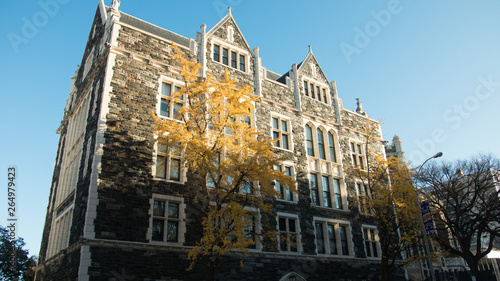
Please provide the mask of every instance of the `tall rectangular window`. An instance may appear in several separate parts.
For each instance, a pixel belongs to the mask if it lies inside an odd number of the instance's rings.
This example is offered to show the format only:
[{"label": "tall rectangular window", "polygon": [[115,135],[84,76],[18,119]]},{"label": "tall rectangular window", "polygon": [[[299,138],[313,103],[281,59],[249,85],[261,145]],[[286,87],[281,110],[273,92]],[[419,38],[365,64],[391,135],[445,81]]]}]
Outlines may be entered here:
[{"label": "tall rectangular window", "polygon": [[169,151],[166,145],[158,144],[157,147],[156,170],[156,177],[158,178],[167,179],[175,181],[180,181],[181,177],[181,152],[178,147],[174,147]]},{"label": "tall rectangular window", "polygon": [[229,56],[228,58],[229,54],[228,55],[229,51],[227,48],[223,48],[222,57],[222,63],[225,65],[229,65]]},{"label": "tall rectangular window", "polygon": [[[288,188],[280,183],[281,182],[277,182],[275,183],[276,191],[279,193],[278,198],[284,200],[289,201],[293,201],[293,195],[289,188]],[[292,177],[292,167],[287,165],[279,166],[281,165],[275,165],[274,168],[276,170],[281,171],[285,173],[285,175]]]},{"label": "tall rectangular window", "polygon": [[314,85],[312,84],[310,84],[310,88],[311,96],[314,100],[315,98]]},{"label": "tall rectangular window", "polygon": [[317,129],[317,136],[318,150],[319,158],[322,159],[326,160],[325,149],[324,141],[323,136],[323,132],[321,129]]},{"label": "tall rectangular window", "polygon": [[308,125],[307,124],[305,128],[306,138],[306,143],[307,155],[310,156],[315,156],[314,153],[313,143],[312,128]]},{"label": "tall rectangular window", "polygon": [[220,46],[218,45],[214,45],[214,49],[213,58],[214,61],[220,62]]},{"label": "tall rectangular window", "polygon": [[335,197],[334,195],[335,201],[335,207],[339,209],[342,209],[343,207],[342,200],[342,196],[340,186],[340,180],[338,179],[334,179],[333,181],[334,185],[334,189]]},{"label": "tall rectangular window", "polygon": [[154,200],[153,211],[153,221],[152,234],[151,239],[154,241],[178,242],[179,218],[179,204],[177,203],[160,200]]},{"label": "tall rectangular window", "polygon": [[239,69],[244,72],[245,72],[246,67],[245,62],[245,56],[240,54],[239,57]]},{"label": "tall rectangular window", "polygon": [[323,197],[325,207],[331,207],[330,186],[329,181],[329,177],[325,176],[322,176]]},{"label": "tall rectangular window", "polygon": [[183,106],[184,96],[180,96],[178,102],[171,102],[170,99],[171,94],[178,91],[182,88],[178,85],[174,85],[169,82],[162,82],[161,87],[160,115],[160,116],[169,118],[173,118],[180,121],[183,117],[178,114],[179,109]]},{"label": "tall rectangular window", "polygon": [[[289,121],[283,119],[279,117],[272,117],[272,133],[273,139],[276,139],[275,146],[276,147],[282,148],[288,150],[290,150],[290,134]],[[279,141],[278,138],[282,138]]]},{"label": "tall rectangular window", "polygon": [[364,155],[362,147],[360,144],[357,144],[353,142],[350,143],[351,149],[351,159],[354,166],[359,166],[360,169],[365,169],[364,160]]},{"label": "tall rectangular window", "polygon": [[328,103],[326,91],[327,90],[323,88],[322,90],[323,96],[323,101],[324,103]]},{"label": "tall rectangular window", "polygon": [[365,245],[366,256],[369,257],[379,257],[378,250],[378,243],[376,233],[376,229],[374,228],[363,228],[363,233]]},{"label": "tall rectangular window", "polygon": [[339,228],[340,238],[342,253],[342,255],[349,255],[348,244],[347,237],[347,233],[346,226],[340,225]]},{"label": "tall rectangular window", "polygon": [[318,100],[321,101],[321,96],[320,87],[318,86],[316,86],[316,92]]},{"label": "tall rectangular window", "polygon": [[285,252],[298,252],[298,245],[300,242],[299,236],[297,229],[297,218],[292,218],[279,216],[278,221],[279,239],[280,251]]},{"label": "tall rectangular window", "polygon": [[328,134],[328,138],[329,148],[330,158],[331,162],[337,162],[336,160],[335,145],[334,138],[333,134],[329,132]]},{"label": "tall rectangular window", "polygon": [[306,96],[309,96],[308,84],[305,80],[304,82],[304,91]]},{"label": "tall rectangular window", "polygon": [[316,223],[315,225],[315,229],[316,233],[315,233],[317,252],[320,254],[324,254],[325,252],[324,239],[323,234],[323,230],[322,228],[323,224],[321,223]]},{"label": "tall rectangular window", "polygon": [[336,255],[337,253],[338,255],[337,248],[336,237],[335,232],[334,225],[328,224],[327,223],[327,228],[329,244],[330,254]]},{"label": "tall rectangular window", "polygon": [[320,205],[319,202],[319,193],[318,188],[317,175],[313,173],[311,173],[310,176],[310,182],[311,194],[312,204],[315,205]]},{"label": "tall rectangular window", "polygon": [[315,237],[317,252],[318,254],[337,255],[350,255],[349,250],[350,244],[348,240],[348,230],[349,226],[340,222],[330,221],[315,221]]},{"label": "tall rectangular window", "polygon": [[232,51],[231,52],[231,67],[233,68],[237,68],[237,53]]}]

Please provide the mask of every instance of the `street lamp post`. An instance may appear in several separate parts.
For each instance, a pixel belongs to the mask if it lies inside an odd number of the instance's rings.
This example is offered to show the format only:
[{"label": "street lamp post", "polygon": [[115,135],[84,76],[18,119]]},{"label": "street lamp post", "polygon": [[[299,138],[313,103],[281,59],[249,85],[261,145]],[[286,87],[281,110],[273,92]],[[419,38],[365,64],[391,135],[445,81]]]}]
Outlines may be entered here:
[{"label": "street lamp post", "polygon": [[[430,250],[428,241],[423,220],[422,211],[420,207],[420,203],[419,194],[417,186],[417,182],[415,179],[415,188],[417,204],[419,210],[421,227],[422,229],[422,234],[424,242],[425,250],[427,257],[427,261],[429,268],[431,276],[431,281],[436,281],[435,272],[434,274],[434,269],[430,253]],[[430,160],[434,158],[438,158],[442,156],[443,154],[442,152],[438,152],[433,156],[429,158],[422,163],[417,170],[416,175],[419,175],[419,173],[422,167]]]}]

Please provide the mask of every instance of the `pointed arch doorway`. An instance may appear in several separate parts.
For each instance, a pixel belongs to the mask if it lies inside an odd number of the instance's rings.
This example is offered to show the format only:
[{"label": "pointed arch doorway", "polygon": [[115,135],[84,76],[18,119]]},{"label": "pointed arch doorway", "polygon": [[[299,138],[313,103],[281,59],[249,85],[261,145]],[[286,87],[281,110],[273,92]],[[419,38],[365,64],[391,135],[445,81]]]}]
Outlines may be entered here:
[{"label": "pointed arch doorway", "polygon": [[286,274],[278,281],[307,281],[306,279],[297,273],[295,272],[290,272]]}]

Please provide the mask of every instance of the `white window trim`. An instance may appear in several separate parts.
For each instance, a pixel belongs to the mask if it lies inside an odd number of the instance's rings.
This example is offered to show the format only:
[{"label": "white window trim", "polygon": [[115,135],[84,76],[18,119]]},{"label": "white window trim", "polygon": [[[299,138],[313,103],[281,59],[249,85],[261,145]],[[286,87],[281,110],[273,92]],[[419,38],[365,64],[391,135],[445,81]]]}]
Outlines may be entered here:
[{"label": "white window trim", "polygon": [[[180,160],[180,171],[179,180],[173,180],[169,179],[170,177],[170,173],[166,171],[165,170],[166,176],[165,178],[161,178],[157,177],[156,172],[157,168],[156,168],[158,157],[158,143],[156,143],[154,149],[153,160],[152,173],[153,179],[161,181],[178,183],[181,184],[185,184],[187,180],[187,169],[183,164],[183,153],[178,157]],[[169,159],[172,157],[169,153],[166,153],[165,157]],[[170,169],[167,166],[166,169]]]},{"label": "white window trim", "polygon": [[[351,158],[351,165],[356,167],[360,167],[361,170],[365,170],[367,169],[367,165],[366,148],[364,143],[358,140],[349,138],[349,150]],[[354,164],[353,160],[352,160],[354,155],[355,155],[357,160],[356,161],[358,161],[360,156],[362,157],[363,164],[361,167],[358,162],[356,166]],[[351,142],[355,145],[355,149],[356,151],[353,153],[351,146]],[[360,145],[361,153],[362,154],[357,153],[357,145]]]},{"label": "white window trim", "polygon": [[[282,167],[282,171],[285,166],[291,167],[291,178],[294,180],[296,180],[296,171],[295,164],[291,161],[283,161],[280,166]],[[289,200],[278,198],[275,199],[278,201],[292,203],[297,204],[298,202],[298,193],[296,192],[291,192],[292,199],[291,201]],[[297,183],[295,183],[295,187],[297,190]]]},{"label": "white window trim", "polygon": [[[313,223],[315,230],[315,236],[316,234],[316,224],[319,223],[322,225],[323,237],[324,241],[325,253],[317,253],[317,244],[316,247],[316,254],[320,256],[328,256],[341,257],[345,258],[347,257],[354,258],[354,249],[352,233],[352,226],[350,222],[341,220],[331,219],[320,217],[313,216]],[[348,251],[348,255],[340,254],[333,254],[329,253],[330,249],[329,244],[329,240],[326,234],[327,234],[325,224],[334,225],[335,235],[336,240],[337,252],[342,251],[341,241],[340,236],[339,226],[345,226],[346,228],[347,245]],[[316,243],[316,237],[314,242]]]},{"label": "white window trim", "polygon": [[[152,194],[150,201],[149,199],[150,206],[148,214],[149,216],[149,225],[148,230],[146,234],[146,240],[148,240],[150,244],[162,245],[181,246],[185,243],[186,225],[186,212],[185,214],[186,205],[184,202],[184,198],[180,197],[176,197],[168,195],[158,194]],[[179,214],[178,223],[179,221],[178,230],[178,242],[156,241],[152,239],[153,219],[153,215],[154,201],[157,200],[164,200],[168,202],[173,202],[179,204],[179,211],[178,209]],[[168,219],[165,220],[168,221]]]},{"label": "white window trim", "polygon": [[[181,87],[185,87],[185,82],[163,75],[159,78],[158,86],[159,84],[157,95],[156,113],[158,117],[162,119],[166,119],[175,120],[179,122],[183,122],[180,120],[178,120],[172,117],[161,116],[160,113],[161,104],[162,98],[161,89],[162,91],[162,83],[171,83],[173,87],[171,90],[172,92],[175,88],[175,86]],[[170,105],[171,108],[173,108],[173,105]],[[184,100],[186,100],[186,97],[184,97]]]},{"label": "white window trim", "polygon": [[[210,55],[212,61],[230,69],[238,71],[242,73],[249,74],[250,72],[249,67],[250,69],[250,54],[248,51],[233,45],[228,44],[225,42],[214,37],[211,42]],[[237,62],[237,67],[235,68],[231,67],[231,51],[238,53]],[[219,45],[220,49],[220,61],[216,61],[213,59],[214,49],[214,45]],[[228,65],[222,64],[222,49],[224,48],[228,49]],[[240,71],[240,66],[239,55],[245,55],[245,71]]]},{"label": "white window trim", "polygon": [[[288,145],[289,149],[286,149],[282,147],[277,147],[273,141],[273,147],[284,151],[294,151],[294,135],[292,132],[292,126],[291,122],[290,117],[289,117],[285,115],[274,113],[272,113],[271,116],[270,122],[269,124],[271,129],[271,133],[270,134],[272,140],[273,136],[274,129],[273,124],[273,118],[277,118],[278,120],[278,124],[280,128],[279,132],[281,137],[283,130],[281,130],[281,121],[285,121],[287,123],[288,129],[287,134],[288,132]],[[282,139],[279,141],[281,142],[284,140]]]},{"label": "white window trim", "polygon": [[[377,227],[373,225],[362,224],[361,226],[363,239],[363,244],[365,252],[366,258],[369,259],[380,260],[381,258],[381,249],[378,231]],[[369,256],[368,255],[368,250],[366,247],[366,239],[364,231],[364,229],[374,230],[375,236],[375,240],[369,240],[371,241],[375,243],[376,243],[377,257]]]},{"label": "white window trim", "polygon": [[261,214],[259,209],[254,207],[246,206],[243,209],[250,212],[255,214],[255,219],[254,223],[255,231],[255,238],[254,236],[255,242],[255,247],[254,249],[250,248],[247,249],[251,252],[261,252],[263,248],[263,246],[261,242],[261,240],[258,236],[262,231],[261,218]]},{"label": "white window trim", "polygon": [[[304,87],[304,82],[307,82],[309,95],[305,95],[305,90],[302,92],[305,97],[315,101],[323,103],[327,105],[331,105],[332,101],[332,98],[330,94],[330,87],[329,85],[319,81],[318,80],[307,77],[307,78],[303,77],[301,85]],[[314,89],[316,90],[316,86],[319,86],[320,90],[321,97],[321,101],[316,98],[317,96],[314,98],[311,97],[310,88],[310,84],[314,85]],[[327,101],[326,102],[324,101],[323,92],[322,94],[323,88],[326,92]]]},{"label": "white window trim", "polygon": [[279,234],[280,230],[279,229],[279,218],[295,219],[296,223],[297,245],[297,250],[296,252],[288,251],[281,251],[280,246],[280,238],[278,235],[278,249],[279,253],[290,255],[297,255],[302,254],[303,250],[302,241],[302,236],[300,227],[300,223],[299,216],[296,214],[287,213],[283,212],[277,212],[276,219],[276,228]]}]

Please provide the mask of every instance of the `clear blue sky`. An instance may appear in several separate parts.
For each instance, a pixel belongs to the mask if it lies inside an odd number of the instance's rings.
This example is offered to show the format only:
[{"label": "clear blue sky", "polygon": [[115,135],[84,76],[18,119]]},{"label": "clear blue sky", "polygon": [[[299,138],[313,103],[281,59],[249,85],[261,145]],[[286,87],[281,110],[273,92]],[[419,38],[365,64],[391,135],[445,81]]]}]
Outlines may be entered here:
[{"label": "clear blue sky", "polygon": [[[345,108],[356,109],[355,98],[360,98],[369,117],[384,121],[383,132],[387,141],[396,133],[401,137],[408,159],[417,164],[438,151],[443,151],[445,160],[453,160],[484,152],[500,156],[499,106],[500,102],[500,2],[495,0],[473,1],[444,0],[440,1],[325,1],[263,1],[259,0],[153,1],[122,0],[120,9],[127,13],[193,39],[204,22],[210,30],[225,14],[228,6],[232,6],[232,13],[251,47],[259,47],[263,66],[282,74],[304,59],[310,45],[328,79],[337,81],[338,91]],[[0,225],[5,225],[7,217],[7,166],[17,166],[19,235],[25,238],[30,254],[38,254],[59,136],[55,132],[61,121],[70,86],[70,80],[80,63],[98,1],[54,0],[35,1],[1,1],[0,34],[1,67],[0,154],[1,181]],[[57,3],[45,9],[40,3]],[[106,0],[105,5],[111,5],[111,0]]]}]

